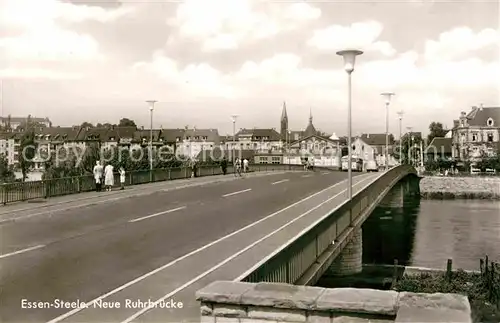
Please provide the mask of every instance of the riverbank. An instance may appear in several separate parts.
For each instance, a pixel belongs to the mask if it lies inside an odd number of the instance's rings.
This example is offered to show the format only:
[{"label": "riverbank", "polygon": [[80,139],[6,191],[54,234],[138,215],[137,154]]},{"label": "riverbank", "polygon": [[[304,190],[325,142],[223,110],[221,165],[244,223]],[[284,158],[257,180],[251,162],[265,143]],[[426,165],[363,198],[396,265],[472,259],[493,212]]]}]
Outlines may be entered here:
[{"label": "riverbank", "polygon": [[422,198],[427,199],[481,199],[500,200],[500,177],[457,177],[435,176],[428,176],[421,179],[420,184],[420,194]]}]

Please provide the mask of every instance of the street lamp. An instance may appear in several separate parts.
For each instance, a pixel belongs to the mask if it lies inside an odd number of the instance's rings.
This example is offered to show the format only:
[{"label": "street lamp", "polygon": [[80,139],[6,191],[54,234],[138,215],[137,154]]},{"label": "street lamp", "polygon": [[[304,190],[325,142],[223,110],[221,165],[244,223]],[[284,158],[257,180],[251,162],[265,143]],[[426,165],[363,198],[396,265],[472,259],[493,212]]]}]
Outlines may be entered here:
[{"label": "street lamp", "polygon": [[[352,105],[351,98],[352,94],[351,83],[351,75],[354,70],[356,56],[363,54],[363,52],[359,50],[345,50],[335,53],[338,55],[343,57],[344,64],[344,68],[348,75],[348,121],[347,119],[348,127],[348,198],[350,202],[352,199],[352,163],[352,149],[351,145],[352,129],[351,130],[352,124],[351,120],[352,114]],[[352,224],[352,218],[351,221]]]},{"label": "street lamp", "polygon": [[402,111],[400,111],[396,114],[398,114],[399,124],[399,161],[401,165],[402,163],[402,121],[404,112]]},{"label": "street lamp", "polygon": [[235,153],[236,135],[236,122],[238,115],[232,115],[231,118],[232,118],[233,128],[233,137],[232,154],[233,168],[235,165],[234,166],[235,161]]},{"label": "street lamp", "polygon": [[388,161],[389,135],[389,107],[391,99],[391,97],[396,94],[389,92],[384,92],[386,93],[381,93],[385,100],[386,112],[386,135],[385,160],[386,168],[385,166],[386,172],[388,169]]},{"label": "street lamp", "polygon": [[290,151],[291,137],[290,139],[291,135],[291,130],[288,129],[287,132],[287,152],[288,164],[292,164],[290,162]]},{"label": "street lamp", "polygon": [[154,181],[153,180],[153,158],[152,153],[153,153],[152,149],[153,135],[153,114],[154,106],[157,101],[153,100],[149,100],[145,102],[148,103],[150,112],[150,131],[149,150],[149,154],[150,174],[150,182]]}]

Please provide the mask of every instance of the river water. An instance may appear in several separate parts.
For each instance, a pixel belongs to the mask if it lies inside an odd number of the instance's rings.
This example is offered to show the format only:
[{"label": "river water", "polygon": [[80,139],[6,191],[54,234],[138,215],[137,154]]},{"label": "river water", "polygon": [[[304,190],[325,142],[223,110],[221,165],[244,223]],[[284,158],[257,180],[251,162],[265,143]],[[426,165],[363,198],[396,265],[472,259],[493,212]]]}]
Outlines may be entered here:
[{"label": "river water", "polygon": [[418,197],[404,199],[404,203],[398,202],[386,202],[375,210],[363,226],[363,264],[393,264],[395,258],[401,264],[413,266],[436,268],[446,268],[447,259],[452,258],[454,268],[461,268],[471,270],[479,270],[479,259],[487,255],[493,260],[500,262],[500,201],[470,200],[423,200]]}]

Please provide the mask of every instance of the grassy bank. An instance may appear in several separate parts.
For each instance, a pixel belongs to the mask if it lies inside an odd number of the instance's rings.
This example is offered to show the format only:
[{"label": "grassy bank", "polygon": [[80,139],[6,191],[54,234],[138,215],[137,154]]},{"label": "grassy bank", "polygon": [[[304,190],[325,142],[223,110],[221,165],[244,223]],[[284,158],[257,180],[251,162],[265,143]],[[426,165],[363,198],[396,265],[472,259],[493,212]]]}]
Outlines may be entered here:
[{"label": "grassy bank", "polygon": [[421,192],[420,196],[424,199],[450,200],[457,199],[471,199],[492,200],[500,200],[500,194],[490,191],[471,191],[467,192],[467,191],[460,192],[438,191],[428,191],[424,192]]},{"label": "grassy bank", "polygon": [[467,296],[471,305],[472,317],[473,322],[500,322],[500,266],[497,264],[489,264],[482,261],[481,273],[469,273],[462,270],[453,271],[438,273],[423,273],[411,276],[405,276],[392,287],[397,291],[403,291],[419,293],[455,293]]}]

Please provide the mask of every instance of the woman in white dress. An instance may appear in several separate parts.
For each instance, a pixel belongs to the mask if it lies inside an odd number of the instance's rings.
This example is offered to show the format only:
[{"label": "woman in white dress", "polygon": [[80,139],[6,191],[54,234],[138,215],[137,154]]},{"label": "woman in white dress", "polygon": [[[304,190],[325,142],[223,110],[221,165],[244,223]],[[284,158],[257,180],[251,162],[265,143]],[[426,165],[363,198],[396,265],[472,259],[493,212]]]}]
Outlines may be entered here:
[{"label": "woman in white dress", "polygon": [[105,167],[104,171],[105,181],[106,190],[109,191],[111,191],[112,186],[114,186],[114,175],[113,173],[114,169],[112,165],[110,164],[109,164]]}]

